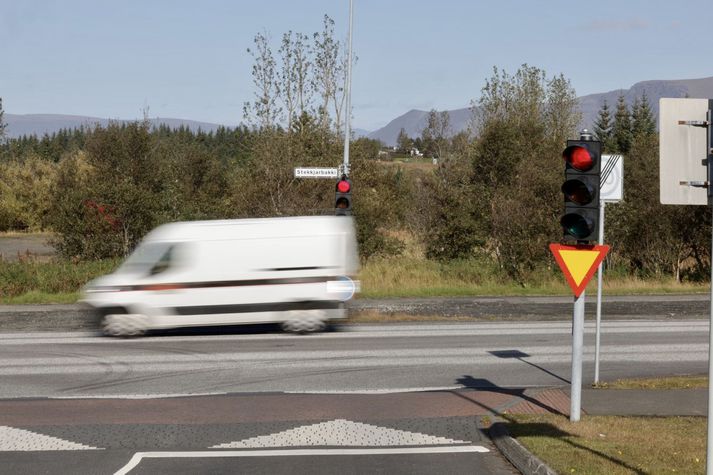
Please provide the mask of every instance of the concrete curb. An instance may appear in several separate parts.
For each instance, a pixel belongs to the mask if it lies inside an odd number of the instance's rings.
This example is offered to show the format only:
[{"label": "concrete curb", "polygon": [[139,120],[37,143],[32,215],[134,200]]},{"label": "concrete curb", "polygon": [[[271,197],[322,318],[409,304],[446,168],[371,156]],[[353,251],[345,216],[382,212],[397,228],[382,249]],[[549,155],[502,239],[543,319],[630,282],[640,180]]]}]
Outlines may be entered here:
[{"label": "concrete curb", "polygon": [[507,424],[502,422],[496,422],[488,429],[488,434],[495,445],[498,449],[510,462],[516,468],[524,475],[559,475],[555,471],[548,466],[542,461],[531,453],[515,439],[510,436],[507,428]]}]

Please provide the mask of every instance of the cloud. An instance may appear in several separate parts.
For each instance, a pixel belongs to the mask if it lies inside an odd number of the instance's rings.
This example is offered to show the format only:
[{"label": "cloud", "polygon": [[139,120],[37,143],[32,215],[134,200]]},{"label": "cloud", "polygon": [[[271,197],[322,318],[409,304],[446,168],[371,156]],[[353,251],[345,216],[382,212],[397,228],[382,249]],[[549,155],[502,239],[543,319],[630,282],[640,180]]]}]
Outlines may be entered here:
[{"label": "cloud", "polygon": [[631,18],[633,19],[611,20],[594,20],[584,25],[587,30],[592,31],[618,31],[622,32],[647,29],[650,27],[650,23],[646,20],[638,18]]}]

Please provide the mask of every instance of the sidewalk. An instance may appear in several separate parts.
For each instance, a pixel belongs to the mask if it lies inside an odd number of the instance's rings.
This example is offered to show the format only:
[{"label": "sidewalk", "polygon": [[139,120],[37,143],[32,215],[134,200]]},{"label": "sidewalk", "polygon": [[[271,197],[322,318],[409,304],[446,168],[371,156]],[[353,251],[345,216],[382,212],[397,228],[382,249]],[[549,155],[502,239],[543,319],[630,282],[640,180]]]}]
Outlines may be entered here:
[{"label": "sidewalk", "polygon": [[[581,405],[583,414],[589,415],[650,416],[707,416],[708,389],[602,389],[583,388]],[[570,406],[570,395],[568,386],[563,388],[527,389],[519,395],[514,395],[510,401],[496,408],[496,412],[515,414],[558,413],[569,416]]]}]

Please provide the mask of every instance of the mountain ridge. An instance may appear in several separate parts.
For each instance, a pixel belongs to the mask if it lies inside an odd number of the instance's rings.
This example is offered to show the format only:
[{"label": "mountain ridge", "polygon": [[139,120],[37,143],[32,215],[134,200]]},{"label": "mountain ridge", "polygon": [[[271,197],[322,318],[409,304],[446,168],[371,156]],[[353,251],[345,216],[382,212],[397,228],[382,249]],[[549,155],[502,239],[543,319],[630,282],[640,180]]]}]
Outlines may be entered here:
[{"label": "mountain ridge", "polygon": [[[638,82],[627,89],[617,89],[605,92],[590,94],[578,97],[582,118],[580,126],[591,130],[599,111],[605,101],[614,112],[619,95],[623,95],[626,102],[629,106],[645,92],[654,114],[658,120],[659,102],[660,97],[684,98],[713,98],[713,77],[667,80],[647,80]],[[61,129],[71,129],[83,126],[90,127],[97,124],[105,126],[112,122],[132,122],[132,120],[100,118],[89,116],[58,114],[15,114],[5,113],[6,135],[12,139],[25,135],[33,135],[41,136],[55,132]],[[388,146],[395,146],[398,135],[402,127],[411,138],[419,137],[426,124],[429,111],[412,109],[393,119],[383,127],[370,132],[360,129],[353,129],[354,137],[366,137],[380,141]],[[216,131],[221,126],[232,127],[236,126],[184,119],[156,117],[148,120],[154,127],[163,124],[173,128],[184,126],[195,132],[200,129],[206,132]],[[466,129],[470,126],[472,113],[470,107],[448,110],[453,135]]]},{"label": "mountain ridge", "polygon": [[[658,123],[659,101],[661,97],[681,98],[685,97],[698,98],[713,98],[713,76],[704,78],[669,80],[649,80],[637,82],[628,89],[617,89],[605,92],[586,95],[578,97],[579,106],[582,113],[582,120],[580,127],[591,129],[605,100],[613,111],[616,105],[619,95],[623,95],[626,103],[630,105],[645,92],[650,103],[653,112]],[[382,141],[385,145],[394,146],[400,130],[404,128],[408,136],[414,138],[420,136],[427,123],[428,111],[413,109],[391,121],[387,125],[368,134],[369,138]],[[471,107],[448,111],[453,135],[466,129],[470,125],[471,115]]]}]

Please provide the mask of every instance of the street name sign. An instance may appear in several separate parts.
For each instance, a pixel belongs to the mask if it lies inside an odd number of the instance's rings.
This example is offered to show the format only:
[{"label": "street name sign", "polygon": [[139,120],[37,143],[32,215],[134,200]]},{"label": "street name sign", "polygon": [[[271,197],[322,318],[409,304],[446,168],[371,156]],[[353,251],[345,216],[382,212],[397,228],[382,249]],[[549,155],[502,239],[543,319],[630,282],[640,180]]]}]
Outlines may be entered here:
[{"label": "street name sign", "polygon": [[339,168],[294,168],[294,178],[328,178],[330,179],[339,177]]},{"label": "street name sign", "polygon": [[578,297],[582,294],[595,272],[599,264],[602,262],[609,250],[609,245],[567,245],[552,243],[549,247],[555,259],[562,271],[575,296]]}]

